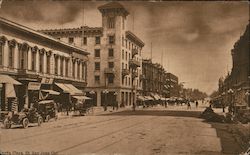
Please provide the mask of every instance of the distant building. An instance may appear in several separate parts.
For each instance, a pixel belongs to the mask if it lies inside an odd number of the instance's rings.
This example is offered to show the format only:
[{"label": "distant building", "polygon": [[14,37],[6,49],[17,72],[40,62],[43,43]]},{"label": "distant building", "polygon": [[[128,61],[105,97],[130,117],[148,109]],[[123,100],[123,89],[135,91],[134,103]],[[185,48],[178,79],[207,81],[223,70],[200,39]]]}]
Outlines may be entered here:
[{"label": "distant building", "polygon": [[219,90],[220,94],[222,97],[223,102],[228,105],[233,104],[233,106],[243,107],[250,106],[250,98],[249,100],[250,94],[249,96],[250,90],[250,49],[249,28],[249,24],[248,24],[244,33],[240,38],[234,45],[234,48],[231,50],[233,65],[231,72],[223,79],[222,77],[219,81]]},{"label": "distant building", "polygon": [[158,100],[162,98],[163,97],[165,98],[167,93],[166,90],[164,92],[164,83],[166,76],[166,72],[163,67],[159,64],[155,63],[152,63],[151,59],[144,59],[142,63],[142,83],[143,95],[146,96],[150,96],[154,97],[154,99]]},{"label": "distant building", "polygon": [[[72,95],[83,95],[82,92],[85,88],[87,84],[87,69],[88,53],[81,48],[76,47],[60,41],[51,37],[33,30],[29,28],[0,17],[0,19],[0,74],[0,103],[2,111],[11,111],[14,103],[18,103],[18,109],[13,110],[20,110],[25,107],[30,107],[30,103],[35,102],[35,100],[41,100],[45,98],[46,94],[59,93],[53,90],[60,85],[64,88],[67,88],[68,93]],[[61,95],[67,90],[65,89],[61,89]]]},{"label": "distant building", "polygon": [[165,83],[166,81],[165,85],[164,85],[167,91],[167,97],[179,97],[180,93],[179,91],[180,91],[179,85],[178,82],[178,77],[175,75],[171,73],[166,73],[166,79]]},{"label": "distant building", "polygon": [[119,2],[111,2],[99,7],[98,8],[102,15],[102,27],[88,27],[86,26],[77,28],[45,30],[41,30],[39,31],[52,36],[53,37],[78,46],[91,52],[88,65],[88,85],[86,91],[89,96],[94,98],[94,104],[98,106],[108,104],[112,104],[117,100],[120,106],[131,105],[135,100],[137,93],[142,90],[141,73],[142,75],[142,49],[144,45],[143,41],[133,33],[127,29],[127,17],[129,13]]}]

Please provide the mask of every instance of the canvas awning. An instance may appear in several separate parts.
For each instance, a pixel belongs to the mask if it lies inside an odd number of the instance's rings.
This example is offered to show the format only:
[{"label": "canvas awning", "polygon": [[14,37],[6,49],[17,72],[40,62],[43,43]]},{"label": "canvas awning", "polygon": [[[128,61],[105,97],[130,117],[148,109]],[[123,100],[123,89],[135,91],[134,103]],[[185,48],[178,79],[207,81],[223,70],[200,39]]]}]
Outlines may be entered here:
[{"label": "canvas awning", "polygon": [[52,95],[59,95],[60,93],[56,91],[52,90],[42,90],[40,91],[46,92]]},{"label": "canvas awning", "polygon": [[71,96],[74,98],[80,100],[88,100],[93,99],[86,96]]},{"label": "canvas awning", "polygon": [[12,84],[6,83],[6,96],[7,98],[11,98],[14,97],[15,98],[16,97],[16,93],[14,87],[14,85]]},{"label": "canvas awning", "polygon": [[144,96],[145,100],[155,100],[150,96]]},{"label": "canvas awning", "polygon": [[136,97],[138,98],[137,99],[141,101],[144,101],[146,99],[142,96],[140,95]]},{"label": "canvas awning", "polygon": [[151,93],[151,96],[156,100],[160,100],[162,98],[157,94],[155,94]]},{"label": "canvas awning", "polygon": [[82,91],[78,89],[74,86],[71,84],[57,83],[55,83],[57,86],[63,90],[63,92],[68,93],[71,95],[81,95],[84,93]]},{"label": "canvas awning", "polygon": [[21,85],[21,83],[15,80],[11,77],[7,75],[0,75],[0,83],[4,83],[17,85]]}]

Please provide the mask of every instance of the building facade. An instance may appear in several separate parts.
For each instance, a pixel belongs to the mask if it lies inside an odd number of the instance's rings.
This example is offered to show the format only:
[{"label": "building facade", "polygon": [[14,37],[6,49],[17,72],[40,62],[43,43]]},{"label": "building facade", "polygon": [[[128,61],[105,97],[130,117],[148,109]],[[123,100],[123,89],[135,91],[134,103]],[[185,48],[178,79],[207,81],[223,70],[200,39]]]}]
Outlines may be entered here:
[{"label": "building facade", "polygon": [[171,73],[166,73],[166,82],[165,86],[167,91],[167,97],[179,97],[180,95],[180,87],[178,83],[178,77],[175,75]]},{"label": "building facade", "polygon": [[163,88],[167,86],[165,86],[166,72],[162,66],[160,64],[156,63],[152,63],[152,60],[150,59],[144,59],[142,63],[142,83],[143,95],[146,96],[152,96],[155,100],[159,100],[163,97],[164,98],[166,97],[167,91]]},{"label": "building facade", "polygon": [[[44,95],[58,93],[54,91],[60,85],[66,86],[70,92],[67,93],[72,93],[72,91],[82,93],[81,90],[84,90],[87,84],[87,70],[88,52],[80,48],[70,45],[26,27],[3,18],[0,18],[1,29],[0,32],[0,70],[1,110],[4,111],[11,111],[12,103],[17,102],[19,107],[15,110],[21,110],[25,107],[30,107],[30,103],[34,102],[35,98],[38,100],[44,99]],[[61,90],[62,93],[66,90]]]},{"label": "building facade", "polygon": [[250,49],[249,28],[249,24],[248,24],[244,33],[240,38],[234,45],[233,49],[231,51],[233,65],[230,73],[224,78],[220,78],[219,83],[219,92],[222,97],[224,104],[229,105],[241,107],[241,106],[245,107],[249,107],[250,105],[249,92],[250,94]]},{"label": "building facade", "polygon": [[102,27],[95,27],[91,28],[86,26],[78,28],[66,29],[40,30],[40,32],[53,36],[53,37],[72,44],[76,45],[85,49],[91,53],[89,56],[88,71],[88,85],[86,91],[88,95],[94,99],[94,104],[98,106],[102,105],[113,104],[116,100],[121,106],[130,105],[135,101],[137,93],[142,90],[142,83],[140,77],[142,73],[142,50],[144,43],[134,34],[130,31],[127,30],[127,17],[129,13],[122,5],[117,2],[111,2],[99,7],[98,8],[102,15]]}]

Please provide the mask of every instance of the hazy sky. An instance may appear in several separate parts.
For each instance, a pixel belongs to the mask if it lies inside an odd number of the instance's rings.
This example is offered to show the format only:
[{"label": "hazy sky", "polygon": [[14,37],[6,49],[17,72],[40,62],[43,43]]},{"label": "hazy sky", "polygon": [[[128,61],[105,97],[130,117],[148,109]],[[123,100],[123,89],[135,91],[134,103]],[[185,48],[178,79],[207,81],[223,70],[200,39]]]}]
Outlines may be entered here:
[{"label": "hazy sky", "polygon": [[[128,17],[128,25],[131,30],[145,42],[143,57],[150,58],[150,45],[152,41],[153,61],[161,63],[161,56],[163,51],[163,64],[167,71],[170,71],[178,76],[180,82],[185,82],[185,87],[193,88],[197,88],[210,94],[213,90],[217,89],[218,78],[227,73],[227,67],[229,71],[232,65],[230,51],[235,43],[244,32],[249,20],[249,5],[248,1],[242,2],[169,2],[121,2],[130,13]],[[79,27],[84,24],[93,27],[101,27],[101,15],[97,7],[107,2],[60,1],[42,0],[44,1],[4,1],[0,10],[0,15],[6,18],[35,29]]]}]

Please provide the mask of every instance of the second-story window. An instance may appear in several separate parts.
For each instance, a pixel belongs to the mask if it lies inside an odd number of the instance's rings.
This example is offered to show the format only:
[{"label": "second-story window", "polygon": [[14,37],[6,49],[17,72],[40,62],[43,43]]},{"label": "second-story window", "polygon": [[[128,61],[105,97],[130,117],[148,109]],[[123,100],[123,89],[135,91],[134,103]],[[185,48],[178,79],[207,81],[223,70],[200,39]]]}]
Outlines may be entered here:
[{"label": "second-story window", "polygon": [[84,37],[83,40],[83,45],[87,45],[87,37]]},{"label": "second-story window", "polygon": [[126,50],[125,60],[127,60],[127,52]]},{"label": "second-story window", "polygon": [[109,62],[108,65],[109,68],[114,68],[114,62]]},{"label": "second-story window", "polygon": [[0,43],[0,65],[3,65],[3,44]]},{"label": "second-story window", "polygon": [[113,48],[109,48],[109,51],[108,56],[110,57],[114,57],[114,52]]},{"label": "second-story window", "polygon": [[72,64],[73,65],[72,70],[72,75],[74,79],[75,77],[75,66],[76,62],[74,60]]},{"label": "second-story window", "polygon": [[96,83],[100,83],[100,76],[98,75],[95,76],[95,81]]},{"label": "second-story window", "polygon": [[124,48],[124,36],[122,36],[122,45]]},{"label": "second-story window", "polygon": [[55,60],[55,75],[58,75],[58,57],[56,55]]},{"label": "second-story window", "polygon": [[114,83],[114,76],[109,76],[108,79],[108,83],[110,84]]},{"label": "second-story window", "polygon": [[100,49],[95,49],[95,56],[96,58],[100,58]]},{"label": "second-story window", "polygon": [[65,76],[68,77],[69,75],[68,64],[69,66],[69,59],[65,59]]},{"label": "second-story window", "polygon": [[80,80],[80,62],[78,62],[77,65],[77,76]]},{"label": "second-story window", "polygon": [[124,59],[124,50],[122,50],[122,59]]},{"label": "second-story window", "polygon": [[108,28],[115,28],[115,17],[108,17],[108,22],[107,20],[108,24]]},{"label": "second-story window", "polygon": [[60,74],[62,77],[63,73],[63,64],[64,58],[62,56],[60,59]]},{"label": "second-story window", "polygon": [[14,66],[14,47],[13,46],[9,46],[9,67],[13,68],[12,67]]},{"label": "second-story window", "polygon": [[50,55],[47,55],[47,61],[46,59],[47,63],[47,71],[46,69],[48,75],[49,73],[50,75],[50,64],[51,66],[50,61]]},{"label": "second-story window", "polygon": [[32,52],[31,55],[32,53],[31,59],[31,64],[32,62],[31,66],[32,64],[31,70],[34,71],[35,71],[36,63],[36,52]]},{"label": "second-story window", "polygon": [[109,44],[115,44],[115,37],[116,36],[113,35],[109,36]]},{"label": "second-story window", "polygon": [[39,72],[43,73],[41,72],[43,72],[44,62],[44,55],[41,53],[39,56]]},{"label": "second-story window", "polygon": [[100,41],[100,36],[96,36],[98,37],[95,37],[95,42],[96,44],[100,44],[101,40]]},{"label": "second-story window", "polygon": [[95,70],[100,70],[100,62],[95,62]]},{"label": "second-story window", "polygon": [[68,43],[72,44],[73,42],[74,44],[74,38],[73,37],[69,37],[68,39]]}]

